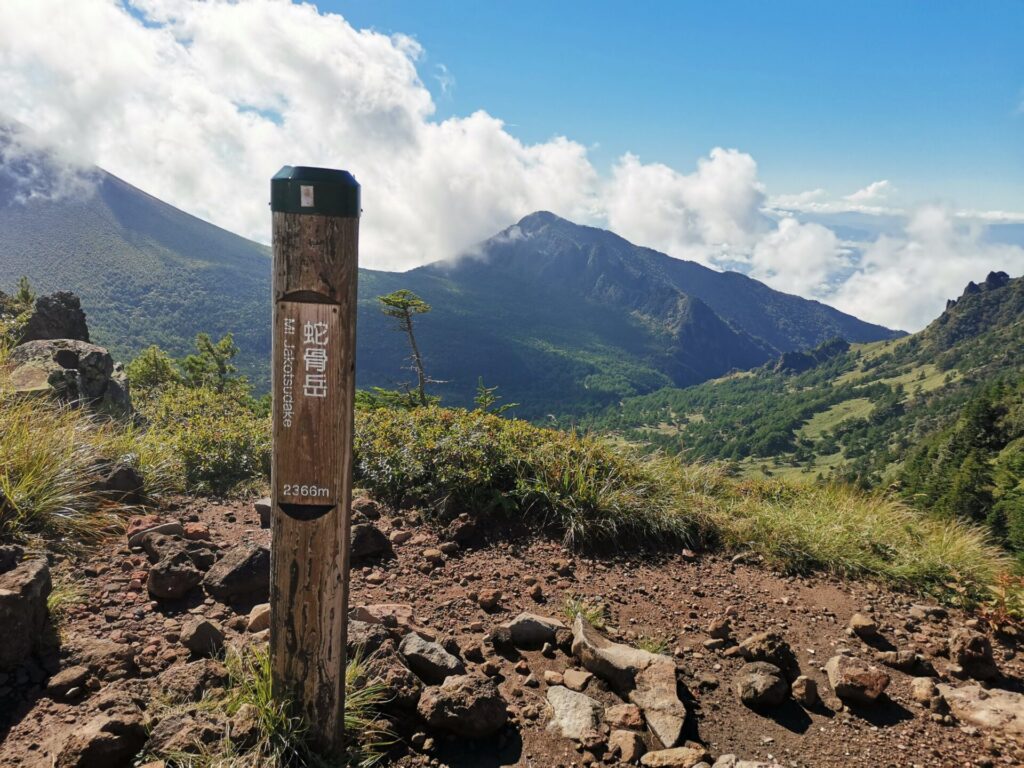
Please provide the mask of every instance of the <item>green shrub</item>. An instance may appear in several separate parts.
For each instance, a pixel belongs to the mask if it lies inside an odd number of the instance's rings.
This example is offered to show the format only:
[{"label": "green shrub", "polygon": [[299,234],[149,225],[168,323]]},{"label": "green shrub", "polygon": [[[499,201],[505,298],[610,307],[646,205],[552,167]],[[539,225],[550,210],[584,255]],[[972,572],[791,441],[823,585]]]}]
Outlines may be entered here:
[{"label": "green shrub", "polygon": [[355,481],[393,507],[418,506],[442,521],[465,511],[481,518],[497,515],[516,519],[563,536],[568,545],[668,544],[690,540],[693,528],[670,487],[660,480],[662,459],[639,459],[592,437],[536,427],[526,422],[503,419],[490,413],[429,407],[412,410],[377,409],[357,412],[355,442]]},{"label": "green shrub", "polygon": [[140,410],[148,423],[148,428],[139,441],[140,447],[160,450],[154,446],[163,446],[173,457],[178,489],[190,492],[223,494],[267,480],[269,476],[271,444],[269,419],[260,413],[244,386],[229,387],[224,393],[205,387],[193,388],[171,384],[140,404]]}]

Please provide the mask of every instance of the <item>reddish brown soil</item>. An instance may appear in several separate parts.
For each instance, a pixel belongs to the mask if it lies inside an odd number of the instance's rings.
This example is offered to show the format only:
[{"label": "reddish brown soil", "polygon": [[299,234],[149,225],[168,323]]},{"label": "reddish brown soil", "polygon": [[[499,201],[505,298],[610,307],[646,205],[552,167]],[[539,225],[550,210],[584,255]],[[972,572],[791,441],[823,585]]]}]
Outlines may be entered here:
[{"label": "reddish brown soil", "polygon": [[[843,708],[831,694],[822,666],[841,647],[869,660],[874,650],[845,631],[852,613],[872,611],[886,645],[927,653],[942,677],[949,662],[939,654],[951,630],[971,617],[952,609],[948,619],[914,622],[907,615],[911,603],[928,601],[880,586],[822,576],[789,578],[754,565],[732,565],[726,557],[705,554],[689,560],[680,555],[602,559],[571,555],[555,542],[536,538],[502,539],[450,556],[444,566],[425,575],[420,569],[423,550],[444,540],[406,516],[402,526],[413,531],[413,539],[395,548],[397,558],[353,570],[352,605],[391,602],[412,603],[418,621],[442,637],[454,635],[462,649],[481,642],[486,631],[525,610],[561,618],[567,596],[581,596],[606,603],[620,642],[634,642],[643,637],[660,641],[677,656],[688,699],[688,738],[703,743],[713,756],[732,752],[744,759],[776,760],[786,766],[971,766],[1024,764],[1024,748],[997,735],[934,721],[931,712],[911,702],[909,675],[887,668],[892,680],[885,703],[854,711]],[[192,600],[158,604],[142,591],[131,591],[132,572],[149,568],[144,556],[129,552],[121,539],[70,566],[86,595],[61,629],[66,646],[91,636],[129,644],[136,652],[144,679],[189,658],[175,634],[187,612],[201,613],[224,624],[250,606],[223,606],[194,589]],[[535,689],[524,685],[525,675],[514,670],[516,660],[494,657],[502,666],[501,690],[512,706],[514,727],[495,743],[474,745],[438,737],[431,757],[410,752],[400,763],[463,766],[579,766],[585,759],[572,743],[548,732],[543,671],[572,667],[572,660],[559,652],[553,660],[530,651],[522,656],[540,683]],[[809,712],[794,703],[761,715],[740,704],[732,683],[743,661],[703,647],[709,621],[734,611],[732,635],[737,640],[766,629],[780,630],[798,656],[802,672],[816,679],[825,703]],[[7,701],[0,700],[0,766],[50,766],[62,734],[81,725],[93,695],[75,703],[60,703],[45,696],[43,675],[9,675]],[[196,500],[173,504],[167,515],[208,523],[214,542],[225,548],[247,537],[270,542],[249,503]],[[1024,677],[1024,663],[1004,637],[992,636],[996,658],[1010,688]],[[466,595],[490,588],[502,590],[499,611],[487,614]],[[585,692],[608,703],[619,700],[594,680]],[[529,596],[528,576],[538,579],[545,595],[539,603]],[[571,576],[560,576],[552,569],[557,560],[572,561]],[[228,643],[244,643],[245,631],[228,629]],[[386,533],[392,530],[393,515],[375,522]],[[382,585],[368,583],[370,574],[384,576]]]}]

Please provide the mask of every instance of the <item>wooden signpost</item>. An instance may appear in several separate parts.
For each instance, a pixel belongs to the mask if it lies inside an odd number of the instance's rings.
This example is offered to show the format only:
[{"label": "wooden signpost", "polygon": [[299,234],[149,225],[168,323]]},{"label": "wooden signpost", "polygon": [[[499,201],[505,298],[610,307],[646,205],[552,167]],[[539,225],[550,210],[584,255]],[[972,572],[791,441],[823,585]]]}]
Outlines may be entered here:
[{"label": "wooden signpost", "polygon": [[273,408],[271,608],[270,647],[274,696],[292,700],[306,719],[314,745],[324,753],[337,753],[342,747],[349,565],[350,513],[360,186],[348,172],[336,170],[286,166],[270,181],[273,224]]}]

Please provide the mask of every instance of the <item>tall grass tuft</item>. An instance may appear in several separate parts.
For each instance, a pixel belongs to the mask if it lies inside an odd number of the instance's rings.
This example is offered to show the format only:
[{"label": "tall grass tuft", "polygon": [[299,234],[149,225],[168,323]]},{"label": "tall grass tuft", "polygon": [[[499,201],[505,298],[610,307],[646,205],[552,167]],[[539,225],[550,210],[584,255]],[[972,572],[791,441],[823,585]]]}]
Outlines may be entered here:
[{"label": "tall grass tuft", "polygon": [[[372,678],[372,666],[359,652],[348,662],[345,679],[346,692],[345,731],[347,745],[345,755],[338,757],[326,757],[316,752],[309,743],[308,726],[301,718],[293,715],[293,702],[273,696],[269,650],[264,646],[228,650],[224,659],[229,675],[228,689],[223,694],[205,697],[198,705],[199,715],[204,711],[232,717],[245,709],[256,724],[256,737],[243,749],[232,742],[227,731],[220,742],[210,745],[195,744],[189,751],[147,756],[163,760],[174,768],[356,768],[369,768],[379,762],[393,738],[377,715],[387,696],[387,689]],[[164,701],[161,714],[165,717],[184,706]]]}]

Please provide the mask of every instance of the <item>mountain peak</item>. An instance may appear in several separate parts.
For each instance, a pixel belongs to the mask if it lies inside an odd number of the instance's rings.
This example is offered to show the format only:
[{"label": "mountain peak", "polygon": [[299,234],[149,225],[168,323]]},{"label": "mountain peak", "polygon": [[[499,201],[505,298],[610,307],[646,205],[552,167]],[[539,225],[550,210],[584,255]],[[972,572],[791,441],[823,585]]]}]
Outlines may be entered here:
[{"label": "mountain peak", "polygon": [[561,218],[549,211],[542,210],[531,213],[519,220],[516,226],[525,231],[534,231],[554,223],[568,223],[566,220]]}]

